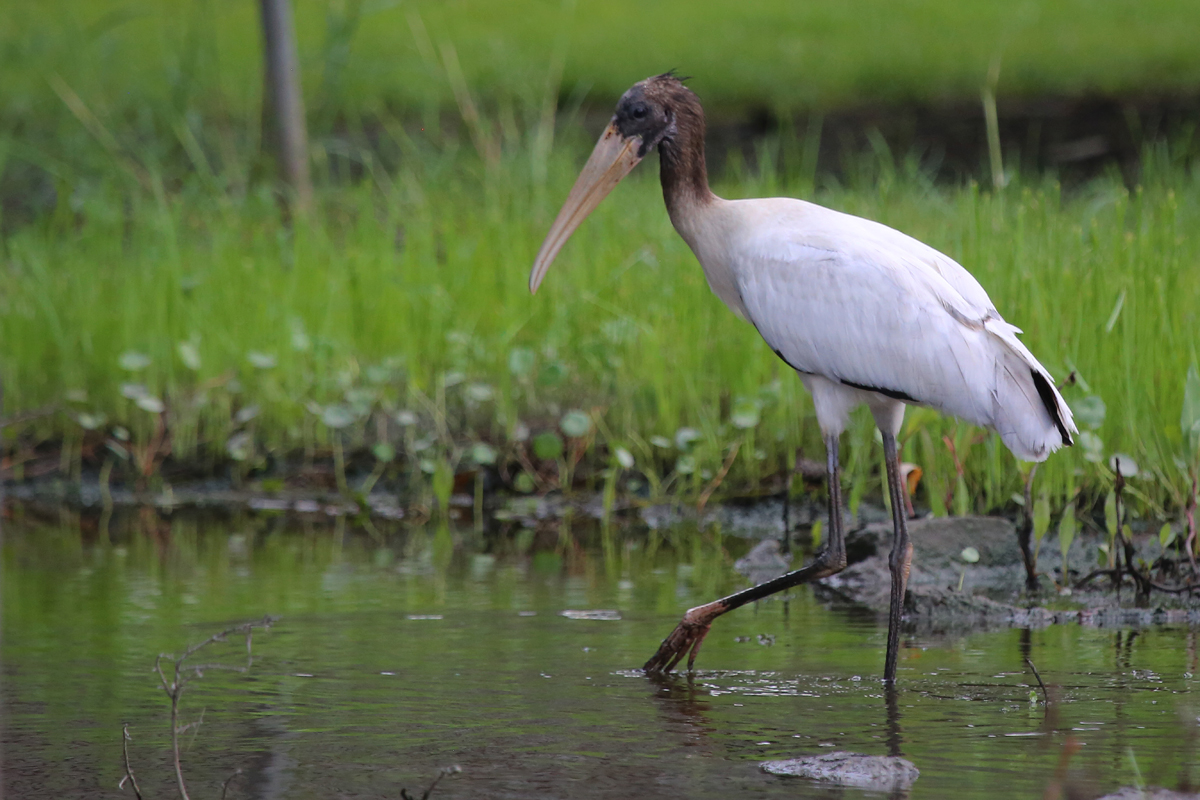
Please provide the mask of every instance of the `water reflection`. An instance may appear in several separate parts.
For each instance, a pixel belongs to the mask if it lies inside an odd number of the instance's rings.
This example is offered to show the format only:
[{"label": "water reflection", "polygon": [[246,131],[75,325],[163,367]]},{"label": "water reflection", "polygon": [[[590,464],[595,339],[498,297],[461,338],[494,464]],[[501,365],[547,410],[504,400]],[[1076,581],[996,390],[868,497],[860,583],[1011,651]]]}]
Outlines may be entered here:
[{"label": "water reflection", "polygon": [[[247,675],[206,674],[186,699],[188,719],[205,716],[183,758],[192,786],[216,787],[240,767],[231,797],[392,796],[424,788],[451,763],[465,770],[439,784],[433,797],[627,797],[635,794],[725,798],[732,796],[861,796],[855,791],[806,786],[760,773],[759,761],[840,750],[907,757],[922,770],[913,796],[1012,797],[1134,783],[1134,762],[1144,780],[1172,786],[1191,780],[1196,764],[1196,636],[1190,629],[1096,630],[1074,626],[910,638],[895,691],[880,684],[885,632],[872,613],[821,602],[806,590],[723,617],[708,638],[696,675],[649,678],[636,669],[686,608],[739,586],[732,564],[752,543],[693,529],[643,531],[571,521],[480,530],[441,525],[359,528],[280,517],[188,518],[139,513],[107,521],[17,509],[5,528],[2,554],[4,786],[13,797],[85,797],[117,786],[121,722],[129,721],[138,777],[147,796],[172,794],[166,706],[149,670],[156,653],[179,650],[236,620],[279,614],[281,623],[255,642],[256,662]],[[1054,703],[1044,704],[1024,660],[1036,663]],[[566,610],[617,609],[618,615],[560,615]]]}]

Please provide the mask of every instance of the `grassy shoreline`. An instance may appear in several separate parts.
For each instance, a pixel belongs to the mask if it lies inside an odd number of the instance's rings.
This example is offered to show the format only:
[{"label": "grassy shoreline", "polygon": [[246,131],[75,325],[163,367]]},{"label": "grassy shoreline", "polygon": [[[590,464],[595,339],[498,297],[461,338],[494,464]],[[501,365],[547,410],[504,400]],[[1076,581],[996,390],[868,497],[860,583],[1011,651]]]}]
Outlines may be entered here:
[{"label": "grassy shoreline", "polygon": [[[369,171],[362,180],[322,190],[318,214],[289,227],[269,190],[234,195],[202,173],[173,190],[138,191],[120,174],[73,196],[73,205],[5,237],[0,285],[0,362],[7,417],[51,405],[60,410],[4,430],[9,454],[32,453],[39,443],[61,442],[67,474],[113,457],[118,476],[155,475],[158,447],[169,438],[171,457],[200,471],[248,474],[290,456],[379,459],[378,469],[434,491],[459,469],[494,461],[533,478],[518,487],[546,489],[570,481],[575,470],[593,482],[696,499],[727,466],[724,491],[747,491],[783,470],[797,448],[818,459],[822,450],[810,403],[796,378],[709,291],[694,259],[669,226],[652,168],[639,171],[578,233],[543,292],[531,299],[525,285],[529,262],[588,143],[561,141],[543,162],[534,146],[513,149],[493,164],[455,150],[404,159],[398,172]],[[1117,178],[1099,180],[1068,198],[1052,182],[1015,183],[998,192],[932,185],[915,166],[878,159],[860,169],[860,185],[813,187],[811,177],[775,171],[767,148],[762,174],[732,168],[715,189],[728,197],[792,194],[885,222],[932,244],[963,262],[1058,380],[1074,370],[1080,381],[1065,391],[1087,435],[1040,469],[1035,489],[1058,507],[1081,488],[1084,504],[1102,501],[1112,484],[1111,456],[1122,453],[1140,466],[1129,490],[1140,513],[1160,517],[1178,514],[1195,460],[1180,425],[1186,375],[1200,348],[1200,176],[1163,150],[1148,153],[1142,184],[1130,193]],[[917,500],[940,514],[1009,508],[1022,486],[1021,468],[993,437],[927,410],[910,409],[904,426],[905,457],[925,470]],[[879,492],[880,455],[866,414],[845,437],[846,481],[851,501]]]},{"label": "grassy shoreline", "polygon": [[[536,301],[524,289],[528,265],[589,144],[572,111],[666,65],[722,64],[694,81],[712,110],[765,107],[780,113],[844,102],[976,96],[994,57],[1003,57],[996,93],[1168,90],[1194,85],[1200,61],[1181,19],[1188,5],[1111,3],[1082,15],[1070,2],[1014,11],[1010,4],[881,4],[868,9],[771,3],[753,12],[703,4],[673,26],[670,8],[413,3],[296,4],[319,197],[311,219],[286,220],[258,144],[258,40],[253,4],[196,0],[183,10],[102,0],[81,11],[63,3],[58,27],[17,3],[0,12],[9,80],[0,110],[0,373],[5,385],[0,446],[14,477],[31,454],[53,452],[68,477],[108,465],[115,480],[159,480],[163,461],[191,473],[254,476],[290,460],[332,459],[442,495],[458,468],[495,465],[517,490],[548,490],[582,477],[593,488],[698,499],[711,489],[738,492],[776,485],[798,450],[818,460],[822,451],[808,398],[793,375],[710,294],[698,265],[667,222],[652,167],[645,167],[581,229]],[[1003,190],[934,185],[914,156],[894,158],[876,136],[874,154],[818,179],[812,142],[763,140],[754,172],[733,152],[716,189],[728,197],[793,194],[886,222],[964,262],[1057,378],[1078,375],[1066,393],[1086,431],[1079,445],[1041,468],[1033,493],[1058,509],[1079,490],[1081,508],[1102,503],[1113,485],[1112,456],[1138,462],[1128,493],[1141,515],[1176,518],[1200,459],[1185,425],[1184,383],[1200,349],[1200,181],[1192,144],[1146,146],[1139,186],[1130,190],[1114,172],[1065,194],[1051,178],[1016,175]],[[905,456],[925,471],[917,499],[938,513],[1012,509],[1024,471],[991,436],[917,408],[904,424]],[[865,414],[845,437],[847,491],[852,502],[880,491],[880,455]],[[483,116],[449,131],[441,125],[466,92],[479,100]],[[654,49],[628,34],[630,18],[657,32]],[[698,35],[698,27],[729,31],[720,41]]]}]

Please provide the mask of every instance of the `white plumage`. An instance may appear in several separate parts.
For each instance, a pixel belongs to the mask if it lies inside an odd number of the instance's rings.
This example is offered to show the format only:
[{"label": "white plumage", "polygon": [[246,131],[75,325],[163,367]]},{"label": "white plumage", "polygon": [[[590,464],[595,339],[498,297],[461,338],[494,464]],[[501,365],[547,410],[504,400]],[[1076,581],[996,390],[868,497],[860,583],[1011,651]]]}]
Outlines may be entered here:
[{"label": "white plumage", "polygon": [[776,354],[795,369],[811,393],[826,447],[830,522],[827,545],[804,567],[690,610],[645,666],[648,671],[670,671],[687,654],[689,670],[711,625],[718,616],[779,591],[835,574],[847,565],[840,484],[839,441],[852,408],[869,405],[882,436],[895,539],[889,563],[892,584],[884,678],[890,685],[896,678],[902,609],[912,556],[897,442],[906,403],[925,405],[997,431],[1005,444],[1020,459],[1040,461],[1061,446],[1071,444],[1072,415],[1047,372],[1016,337],[1020,330],[1004,321],[979,283],[956,262],[928,246],[887,226],[791,198],[724,201],[710,191],[705,164],[703,111],[696,97],[669,73],[636,83],[622,98],[541,246],[530,274],[530,291],[536,291],[549,267],[575,228],[652,148],[658,147],[664,199],[673,224],[700,261],[711,289],[740,317],[752,323]]},{"label": "white plumage", "polygon": [[[702,265],[711,288],[739,316],[751,322],[774,351],[798,372],[814,397],[819,424],[826,435],[841,434],[851,409],[866,402],[881,426],[897,433],[905,401],[928,406],[995,430],[1017,458],[1039,462],[1067,442],[1076,430],[1069,410],[1048,373],[1016,337],[1020,330],[1003,320],[982,287],[962,266],[938,251],[885,225],[788,197],[727,201],[713,196],[704,203],[683,203],[671,219]],[[1056,421],[1035,382],[1034,374],[1041,376],[1059,415]]]}]

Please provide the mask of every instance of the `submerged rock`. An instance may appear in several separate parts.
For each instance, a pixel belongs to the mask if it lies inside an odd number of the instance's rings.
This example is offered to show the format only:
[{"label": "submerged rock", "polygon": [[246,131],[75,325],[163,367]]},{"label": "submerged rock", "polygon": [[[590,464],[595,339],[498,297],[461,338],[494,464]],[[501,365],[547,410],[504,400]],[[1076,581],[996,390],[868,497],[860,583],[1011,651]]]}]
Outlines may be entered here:
[{"label": "submerged rock", "polygon": [[782,553],[780,542],[776,539],[765,539],[734,563],[734,570],[746,577],[753,584],[758,584],[782,575],[789,570],[792,559],[791,553]]},{"label": "submerged rock", "polygon": [[[1043,542],[1038,561],[1043,593],[1030,597],[1025,594],[1025,570],[1020,558],[1015,527],[1008,519],[996,517],[928,517],[908,522],[914,550],[905,608],[905,619],[928,633],[951,632],[965,627],[996,626],[1044,627],[1053,624],[1079,624],[1091,627],[1137,627],[1167,623],[1200,625],[1200,602],[1183,595],[1154,594],[1151,605],[1128,607],[1137,600],[1129,587],[1119,596],[1106,581],[1094,581],[1084,590],[1056,593],[1052,582],[1063,562],[1056,542]],[[862,604],[882,614],[889,606],[891,578],[888,563],[893,533],[890,522],[869,525],[847,535],[848,568],[816,584],[820,591],[834,598]],[[1071,547],[1070,564],[1093,564],[1097,540],[1079,536]],[[1139,556],[1152,562],[1157,540],[1152,545],[1143,544]],[[1052,602],[1056,608],[1038,606],[1037,602]]]},{"label": "submerged rock", "polygon": [[911,787],[919,775],[919,770],[910,762],[904,758],[876,756],[839,751],[821,755],[784,760],[763,762],[760,767],[767,773],[780,776],[800,777],[832,783],[843,786],[883,791],[905,790]]}]

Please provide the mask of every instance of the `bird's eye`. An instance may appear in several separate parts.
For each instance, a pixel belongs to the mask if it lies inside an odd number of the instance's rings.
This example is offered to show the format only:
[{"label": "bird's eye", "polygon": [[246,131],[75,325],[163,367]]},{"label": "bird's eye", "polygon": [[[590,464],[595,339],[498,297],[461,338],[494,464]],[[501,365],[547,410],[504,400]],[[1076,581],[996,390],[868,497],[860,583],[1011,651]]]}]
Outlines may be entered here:
[{"label": "bird's eye", "polygon": [[637,104],[632,111],[632,116],[636,119],[642,119],[646,117],[648,110],[646,106],[642,104]]}]

